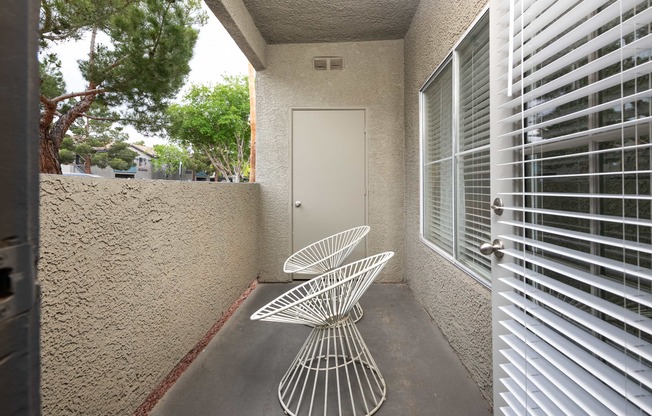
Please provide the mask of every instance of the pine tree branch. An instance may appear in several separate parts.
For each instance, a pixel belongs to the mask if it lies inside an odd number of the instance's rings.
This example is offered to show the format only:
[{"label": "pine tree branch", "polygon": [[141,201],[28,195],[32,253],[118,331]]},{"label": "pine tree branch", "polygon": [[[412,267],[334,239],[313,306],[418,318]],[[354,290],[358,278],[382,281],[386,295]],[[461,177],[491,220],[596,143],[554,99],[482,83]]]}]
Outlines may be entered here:
[{"label": "pine tree branch", "polygon": [[56,108],[56,103],[46,97],[42,94],[40,94],[40,101],[43,105],[49,109],[52,108]]},{"label": "pine tree branch", "polygon": [[95,47],[97,32],[97,27],[93,26],[91,34],[91,40],[89,50],[89,60],[88,62],[89,68],[92,68],[94,64],[95,60]]},{"label": "pine tree branch", "polygon": [[39,123],[40,134],[43,136],[46,134],[57,112],[56,107],[56,103],[54,103],[41,94],[40,96],[40,100],[44,107],[43,111],[41,111]]},{"label": "pine tree branch", "polygon": [[45,17],[43,25],[39,30],[39,34],[41,38],[47,38],[45,34],[51,30],[52,18],[52,11],[50,6],[47,1],[43,0],[41,2],[41,9]]},{"label": "pine tree branch", "polygon": [[51,139],[57,148],[59,148],[62,140],[65,133],[76,119],[86,113],[94,101],[94,95],[86,95],[83,99],[75,103],[66,113],[61,115],[57,121],[52,125],[51,132]]},{"label": "pine tree branch", "polygon": [[174,2],[175,1],[169,1],[164,11],[158,33],[155,39],[154,40],[154,45],[151,51],[150,52],[150,58],[153,58],[155,55],[163,33],[165,18],[166,17],[170,7],[171,7]]},{"label": "pine tree branch", "polygon": [[138,121],[137,119],[118,117],[103,117],[95,116],[85,113],[80,115],[88,119],[99,121],[106,121],[119,122],[123,121],[130,122],[134,122]]},{"label": "pine tree branch", "polygon": [[127,57],[125,56],[122,57],[107,67],[107,71],[110,71],[114,69],[126,61]]},{"label": "pine tree branch", "polygon": [[93,88],[88,90],[77,92],[65,94],[51,99],[50,102],[57,103],[64,100],[81,96],[85,97],[93,95],[97,95],[109,91],[104,88]]}]

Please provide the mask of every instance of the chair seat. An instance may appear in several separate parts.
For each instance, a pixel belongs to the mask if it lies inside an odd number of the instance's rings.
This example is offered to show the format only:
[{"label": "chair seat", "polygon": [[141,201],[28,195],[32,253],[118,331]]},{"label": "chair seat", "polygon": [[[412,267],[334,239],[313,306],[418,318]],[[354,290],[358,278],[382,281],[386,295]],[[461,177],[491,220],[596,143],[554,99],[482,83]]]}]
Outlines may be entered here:
[{"label": "chair seat", "polygon": [[328,326],[345,318],[389,259],[393,256],[394,252],[386,252],[345,265],[307,281],[280,296],[261,308],[251,316],[251,320],[260,320],[319,326]]},{"label": "chair seat", "polygon": [[298,251],[288,258],[284,264],[283,269],[285,273],[312,274],[321,274],[340,266],[359,242],[369,233],[370,226],[359,226],[333,235],[318,241]]}]

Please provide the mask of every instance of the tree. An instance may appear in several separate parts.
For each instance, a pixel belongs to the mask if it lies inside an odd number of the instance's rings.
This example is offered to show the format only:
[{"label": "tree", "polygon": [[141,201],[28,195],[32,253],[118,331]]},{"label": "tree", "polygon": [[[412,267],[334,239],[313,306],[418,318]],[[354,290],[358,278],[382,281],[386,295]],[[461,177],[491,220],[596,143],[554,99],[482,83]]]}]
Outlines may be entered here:
[{"label": "tree", "polygon": [[[171,99],[175,97],[190,70],[189,65],[198,32],[192,25],[202,24],[205,18],[200,6],[200,0],[42,0],[40,18],[41,66],[40,169],[42,173],[61,173],[59,153],[64,137],[75,121],[81,118],[131,124],[144,132],[156,132],[161,128],[161,119]],[[88,85],[83,91],[67,92],[61,72],[61,63],[55,52],[49,52],[49,47],[59,42],[86,38],[90,41],[88,59],[79,61],[79,68]],[[97,114],[97,105],[110,110],[108,114]]]},{"label": "tree", "polygon": [[152,163],[156,169],[165,172],[167,177],[168,173],[174,173],[181,167],[192,171],[192,180],[195,181],[197,172],[202,171],[210,173],[211,169],[210,163],[205,156],[197,153],[192,153],[187,149],[183,149],[175,145],[154,145],[154,149],[158,158],[152,160]]},{"label": "tree", "polygon": [[108,166],[116,170],[127,170],[134,165],[134,160],[137,155],[137,153],[129,149],[129,143],[123,140],[113,141],[106,145],[92,140],[76,143],[71,136],[66,136],[61,143],[60,156],[61,163],[75,163],[77,155],[83,158],[85,167],[85,173],[91,173],[91,166],[97,166],[104,169]]},{"label": "tree", "polygon": [[[128,135],[123,132],[121,126],[114,126],[114,122],[101,119],[80,118],[70,127],[69,134],[64,137],[59,152],[60,163],[75,163],[77,155],[84,159],[85,173],[91,173],[91,166],[97,166],[103,168],[110,167],[117,170],[126,170],[133,166],[137,153],[128,148]],[[100,106],[95,110],[103,116],[108,113],[108,109]]]},{"label": "tree", "polygon": [[171,105],[168,110],[169,122],[167,130],[171,139],[185,147],[191,147],[193,151],[205,155],[214,167],[225,179],[240,182],[248,167],[250,129],[249,120],[250,108],[248,86],[246,77],[225,77],[224,82],[211,86],[192,86],[183,98],[181,103]]}]

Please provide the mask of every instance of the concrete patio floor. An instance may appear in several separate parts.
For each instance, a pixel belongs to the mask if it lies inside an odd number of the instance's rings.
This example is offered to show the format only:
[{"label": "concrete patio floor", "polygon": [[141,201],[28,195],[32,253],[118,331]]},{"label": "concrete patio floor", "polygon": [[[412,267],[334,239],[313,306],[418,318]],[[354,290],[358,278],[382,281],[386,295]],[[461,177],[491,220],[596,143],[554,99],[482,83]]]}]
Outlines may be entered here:
[{"label": "concrete patio floor", "polygon": [[[277,397],[277,388],[280,380],[310,332],[310,328],[298,325],[250,321],[250,314],[294,285],[279,284],[259,284],[193,363],[152,410],[151,416],[203,415],[248,416],[280,416],[284,414]],[[439,330],[422,307],[415,301],[408,287],[401,284],[373,284],[361,300],[365,315],[358,326],[387,384],[387,399],[375,415],[381,416],[412,415],[418,416],[443,415],[491,415],[489,405]]]}]

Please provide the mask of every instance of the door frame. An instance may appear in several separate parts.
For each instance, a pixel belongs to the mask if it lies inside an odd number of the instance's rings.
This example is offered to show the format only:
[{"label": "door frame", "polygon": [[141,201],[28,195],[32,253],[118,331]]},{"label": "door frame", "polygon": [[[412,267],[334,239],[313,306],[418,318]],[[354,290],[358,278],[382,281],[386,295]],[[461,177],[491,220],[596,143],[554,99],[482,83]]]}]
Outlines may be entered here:
[{"label": "door frame", "polygon": [[[364,207],[364,224],[359,225],[368,225],[369,220],[368,205],[369,183],[368,160],[368,139],[367,135],[368,127],[368,108],[364,107],[291,107],[289,113],[289,132],[288,136],[289,144],[289,168],[288,172],[289,176],[289,190],[288,194],[289,198],[288,203],[290,225],[289,230],[289,244],[287,257],[293,254],[294,222],[294,212],[293,208],[294,200],[294,185],[293,180],[294,166],[293,162],[294,148],[293,136],[294,126],[294,111],[363,111],[364,119],[364,134],[363,141],[364,165],[363,169],[364,197],[363,203]],[[365,255],[368,255],[368,235],[364,240],[364,245]],[[291,274],[292,280],[295,280],[294,274]],[[323,236],[324,238],[329,236]]]}]

